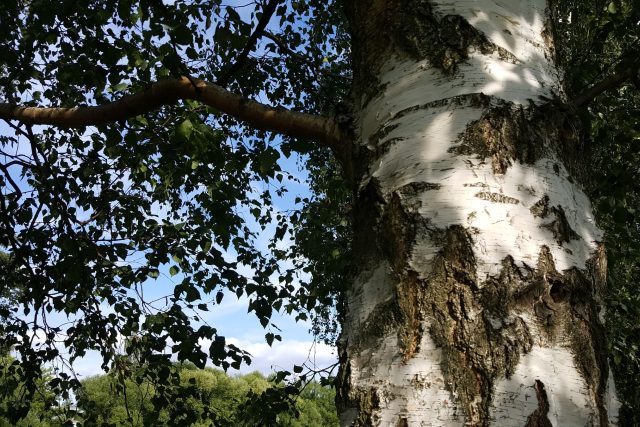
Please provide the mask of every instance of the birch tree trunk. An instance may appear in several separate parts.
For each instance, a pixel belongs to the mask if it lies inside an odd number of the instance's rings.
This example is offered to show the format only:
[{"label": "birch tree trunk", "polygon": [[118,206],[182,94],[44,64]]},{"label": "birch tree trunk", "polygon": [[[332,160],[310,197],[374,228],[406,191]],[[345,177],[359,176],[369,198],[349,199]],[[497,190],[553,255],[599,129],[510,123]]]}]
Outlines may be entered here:
[{"label": "birch tree trunk", "polygon": [[581,143],[579,125],[572,111],[563,103],[562,74],[554,64],[554,39],[548,4],[543,0],[354,0],[347,6],[354,42],[358,147],[355,173],[358,178],[355,247],[357,272],[348,292],[348,307],[340,345],[341,369],[338,388],[338,405],[343,426],[457,426],[575,426],[616,424],[618,407],[608,366],[600,300],[606,281],[606,261],[600,233],[582,183],[589,172]]}]

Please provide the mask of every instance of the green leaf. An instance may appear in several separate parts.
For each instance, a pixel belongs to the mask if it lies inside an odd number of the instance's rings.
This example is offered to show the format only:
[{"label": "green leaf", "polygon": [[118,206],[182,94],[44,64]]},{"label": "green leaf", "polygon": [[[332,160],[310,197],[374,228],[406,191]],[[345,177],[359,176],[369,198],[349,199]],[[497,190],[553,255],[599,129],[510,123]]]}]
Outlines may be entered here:
[{"label": "green leaf", "polygon": [[274,340],[274,334],[270,332],[266,334],[265,333],[265,338],[268,345],[271,346]]},{"label": "green leaf", "polygon": [[172,30],[171,33],[173,40],[176,44],[183,45],[188,45],[192,43],[193,39],[193,33],[187,26],[181,25]]},{"label": "green leaf", "polygon": [[190,138],[193,132],[194,128],[193,123],[188,119],[186,119],[179,124],[176,129],[176,134],[180,139],[184,141],[188,141]]},{"label": "green leaf", "polygon": [[117,91],[123,91],[127,89],[129,87],[128,84],[124,83],[120,83],[118,84],[112,85],[110,88],[110,90],[114,92]]},{"label": "green leaf", "polygon": [[196,287],[192,285],[185,288],[186,292],[185,301],[188,302],[193,302],[199,299],[200,299],[200,293]]}]

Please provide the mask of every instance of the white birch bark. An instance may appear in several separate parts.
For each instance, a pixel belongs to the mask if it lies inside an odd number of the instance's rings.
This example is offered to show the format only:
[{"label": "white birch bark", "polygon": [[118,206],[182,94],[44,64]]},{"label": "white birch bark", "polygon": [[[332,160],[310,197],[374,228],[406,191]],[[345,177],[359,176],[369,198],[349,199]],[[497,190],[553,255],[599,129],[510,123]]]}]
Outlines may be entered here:
[{"label": "white birch bark", "polygon": [[[433,2],[437,16],[460,15],[510,56],[472,51],[453,76],[446,76],[426,59],[419,61],[393,56],[386,60],[378,75],[384,90],[364,107],[358,122],[362,148],[371,152],[389,146],[369,167],[359,186],[361,191],[374,180],[387,201],[395,194],[405,210],[429,225],[429,230],[444,230],[458,225],[469,233],[475,262],[477,286],[481,289],[490,279],[498,277],[508,256],[525,277],[535,268],[543,251],[547,250],[559,274],[575,269],[586,273],[603,237],[595,223],[590,201],[553,149],[555,140],[541,140],[545,152],[530,165],[513,159],[503,173],[497,173],[490,158],[461,153],[454,148],[465,142],[461,135],[493,107],[509,102],[513,107],[532,108],[562,94],[560,73],[555,68],[549,46],[545,0],[441,0]],[[609,377],[607,396],[602,399],[577,366],[579,355],[567,324],[551,337],[545,335],[538,304],[514,307],[506,317],[491,316],[476,305],[468,308],[468,323],[484,318],[497,334],[518,334],[505,327],[521,321],[531,335],[532,347],[521,353],[512,373],[493,379],[488,415],[482,413],[480,397],[465,408],[442,367],[449,362],[430,334],[433,320],[427,315],[420,317],[420,333],[415,354],[403,355],[397,328],[386,329],[387,325],[378,324],[380,338],[363,344],[362,335],[371,329],[375,312],[397,297],[398,276],[389,262],[383,260],[359,274],[348,294],[348,309],[342,342],[348,356],[346,373],[352,395],[367,392],[371,413],[367,421],[357,420],[363,410],[352,405],[341,413],[341,425],[424,426],[494,425],[499,426],[547,425],[560,426],[602,425],[601,401],[607,406],[608,423],[616,424],[618,406],[612,381]],[[432,233],[418,232],[411,244],[404,268],[416,273],[423,286],[429,287],[435,263],[443,250],[443,242]],[[559,238],[553,227],[554,214],[538,215],[535,207],[541,200],[563,214],[572,232],[570,239]],[[543,416],[550,424],[529,424],[533,413],[546,404]],[[487,105],[477,105],[466,96],[480,93],[492,97]],[[400,191],[413,183],[414,192]],[[376,137],[384,127],[388,130],[381,139]],[[541,402],[540,383],[547,397]]]}]

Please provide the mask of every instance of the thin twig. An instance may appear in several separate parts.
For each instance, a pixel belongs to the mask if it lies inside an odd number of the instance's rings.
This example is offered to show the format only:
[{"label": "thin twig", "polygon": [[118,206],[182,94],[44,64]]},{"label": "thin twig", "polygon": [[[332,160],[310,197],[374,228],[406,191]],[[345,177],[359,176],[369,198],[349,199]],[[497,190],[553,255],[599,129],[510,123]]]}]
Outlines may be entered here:
[{"label": "thin twig", "polygon": [[263,35],[264,31],[272,16],[275,12],[280,0],[269,0],[263,11],[262,15],[256,27],[248,39],[243,49],[234,62],[217,80],[217,84],[222,87],[226,87],[229,82],[244,65],[250,52],[254,49],[259,37]]}]

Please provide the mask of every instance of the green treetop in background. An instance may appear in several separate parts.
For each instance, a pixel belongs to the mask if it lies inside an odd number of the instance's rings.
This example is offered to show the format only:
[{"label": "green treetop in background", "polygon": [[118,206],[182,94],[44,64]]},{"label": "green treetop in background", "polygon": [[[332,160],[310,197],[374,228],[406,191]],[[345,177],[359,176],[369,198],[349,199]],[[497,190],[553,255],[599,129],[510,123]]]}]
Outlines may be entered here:
[{"label": "green treetop in background", "polygon": [[[146,381],[138,384],[130,380],[122,381],[112,375],[104,375],[88,378],[82,382],[83,386],[77,397],[77,408],[89,425],[101,425],[106,424],[140,426],[147,425],[167,425],[171,418],[171,412],[180,411],[183,406],[187,406],[198,414],[211,413],[215,414],[214,426],[258,426],[262,423],[259,415],[259,408],[255,408],[256,402],[250,398],[263,392],[274,385],[260,373],[254,373],[232,377],[221,371],[208,368],[200,369],[183,364],[179,369],[181,387],[190,390],[191,396],[187,396],[155,413],[152,401],[155,395],[155,387]],[[337,426],[338,422],[334,407],[335,392],[327,386],[322,386],[316,382],[310,382],[296,398],[289,412],[281,413],[275,420],[276,425],[286,427],[322,427]],[[183,420],[184,425],[190,425],[202,427],[211,425],[209,421],[191,421]],[[180,422],[179,416],[175,419]]]}]

